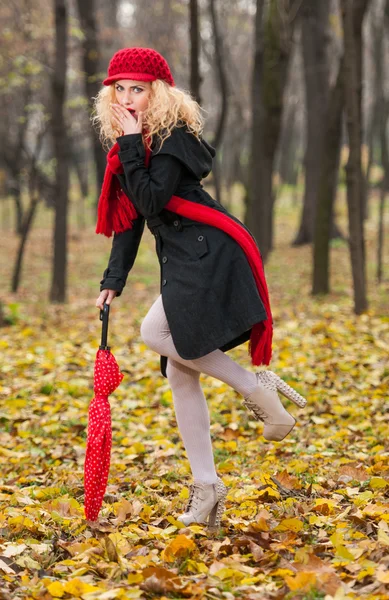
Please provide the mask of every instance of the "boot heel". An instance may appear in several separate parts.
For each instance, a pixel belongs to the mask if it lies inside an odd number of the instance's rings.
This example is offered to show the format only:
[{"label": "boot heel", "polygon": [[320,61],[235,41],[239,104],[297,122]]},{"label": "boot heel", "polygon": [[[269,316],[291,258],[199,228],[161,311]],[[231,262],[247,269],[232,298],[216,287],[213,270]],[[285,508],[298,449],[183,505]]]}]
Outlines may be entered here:
[{"label": "boot heel", "polygon": [[193,523],[202,523],[207,524],[209,528],[219,527],[221,517],[223,512],[225,499],[227,494],[227,489],[222,480],[218,477],[216,482],[212,484],[207,484],[195,481],[191,488],[189,500],[185,513],[179,516],[177,520],[187,526]]},{"label": "boot heel", "polygon": [[211,511],[208,518],[208,528],[219,528],[222,514],[223,514],[225,501],[225,497],[223,497],[217,502]]},{"label": "boot heel", "polygon": [[295,390],[284,381],[277,375],[273,373],[273,375],[277,389],[280,393],[300,407],[303,408],[307,405],[307,400],[302,396]]}]

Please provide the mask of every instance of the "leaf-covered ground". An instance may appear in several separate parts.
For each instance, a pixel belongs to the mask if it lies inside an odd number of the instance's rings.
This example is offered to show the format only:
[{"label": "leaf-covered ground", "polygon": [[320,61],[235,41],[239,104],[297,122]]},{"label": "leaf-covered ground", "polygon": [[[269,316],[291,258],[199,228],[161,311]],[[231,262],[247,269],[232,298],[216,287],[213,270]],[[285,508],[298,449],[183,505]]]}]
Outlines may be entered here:
[{"label": "leaf-covered ground", "polygon": [[[38,221],[28,246],[22,289],[16,298],[6,292],[17,242],[13,234],[1,232],[1,253],[11,258],[2,270],[2,298],[12,325],[1,329],[0,404],[1,441],[0,448],[0,599],[71,599],[190,598],[229,599],[389,599],[389,492],[388,389],[389,377],[388,252],[386,248],[386,282],[378,287],[374,280],[376,214],[375,205],[367,225],[370,309],[360,317],[353,315],[347,243],[334,241],[331,251],[333,293],[324,299],[310,297],[311,249],[290,247],[299,213],[287,201],[278,203],[275,249],[266,266],[275,326],[272,368],[309,400],[303,411],[285,402],[299,423],[283,443],[268,443],[261,435],[262,428],[243,408],[240,396],[225,384],[205,376],[201,379],[210,407],[216,467],[229,490],[220,532],[208,532],[203,526],[184,527],[175,519],[185,506],[192,477],[177,427],[168,382],[159,375],[159,357],[145,347],[139,336],[139,324],[158,292],[158,267],[153,249],[153,239],[147,232],[136,264],[123,296],[114,302],[111,312],[109,342],[126,378],[111,398],[113,441],[110,478],[98,528],[86,524],[83,508],[83,473],[88,405],[91,400],[94,359],[99,342],[100,324],[94,303],[111,242],[94,235],[92,227],[81,236],[75,228],[71,237],[69,304],[51,307],[47,302],[50,269],[49,258],[50,231]],[[251,370],[246,344],[229,354]],[[344,229],[346,211],[341,205],[339,219]]]}]

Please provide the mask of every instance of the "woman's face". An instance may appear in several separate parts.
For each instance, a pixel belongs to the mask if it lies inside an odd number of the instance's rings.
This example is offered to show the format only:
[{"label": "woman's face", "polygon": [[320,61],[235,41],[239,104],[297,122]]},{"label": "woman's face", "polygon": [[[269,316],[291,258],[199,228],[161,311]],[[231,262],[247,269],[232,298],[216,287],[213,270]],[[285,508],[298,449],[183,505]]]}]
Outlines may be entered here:
[{"label": "woman's face", "polygon": [[114,83],[116,100],[120,104],[132,112],[136,118],[140,111],[145,111],[148,105],[150,92],[151,92],[151,82],[138,81],[125,79],[126,80],[120,80]]}]

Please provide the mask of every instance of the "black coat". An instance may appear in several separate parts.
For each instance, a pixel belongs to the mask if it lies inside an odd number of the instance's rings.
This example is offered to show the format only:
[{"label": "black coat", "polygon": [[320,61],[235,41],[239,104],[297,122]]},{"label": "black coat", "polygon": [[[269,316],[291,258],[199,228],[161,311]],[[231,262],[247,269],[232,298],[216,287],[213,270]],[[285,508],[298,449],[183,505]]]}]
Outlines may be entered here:
[{"label": "black coat", "polygon": [[[266,312],[259,295],[251,269],[243,251],[234,239],[218,228],[196,222],[163,208],[173,194],[199,204],[203,204],[228,215],[240,224],[239,220],[231,215],[204,190],[200,182],[211,170],[215,150],[204,140],[200,141],[184,127],[176,127],[160,148],[153,144],[149,168],[144,165],[145,152],[141,134],[130,134],[118,138],[119,154],[125,173],[118,176],[123,189],[133,202],[140,216],[134,221],[134,227],[120,234],[115,234],[108,266],[104,273],[100,289],[113,289],[120,295],[125,285],[128,274],[134,263],[146,221],[156,240],[156,250],[161,269],[160,286],[164,308],[173,340],[178,353],[183,359],[196,359],[216,349],[228,350],[249,339],[252,325],[267,318]],[[166,377],[166,357],[161,357],[161,372]]]}]

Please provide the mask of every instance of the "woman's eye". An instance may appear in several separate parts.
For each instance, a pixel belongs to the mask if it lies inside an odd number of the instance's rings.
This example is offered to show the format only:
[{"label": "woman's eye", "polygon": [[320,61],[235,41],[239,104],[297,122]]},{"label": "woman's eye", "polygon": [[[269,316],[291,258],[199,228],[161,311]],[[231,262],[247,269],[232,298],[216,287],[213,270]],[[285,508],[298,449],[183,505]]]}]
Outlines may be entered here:
[{"label": "woman's eye", "polygon": [[120,86],[116,86],[116,90],[120,92],[120,91],[124,91],[122,90],[125,89]]},{"label": "woman's eye", "polygon": [[135,86],[137,87],[132,88],[135,90],[139,90],[140,92],[144,90],[143,89],[139,87]]}]

